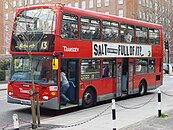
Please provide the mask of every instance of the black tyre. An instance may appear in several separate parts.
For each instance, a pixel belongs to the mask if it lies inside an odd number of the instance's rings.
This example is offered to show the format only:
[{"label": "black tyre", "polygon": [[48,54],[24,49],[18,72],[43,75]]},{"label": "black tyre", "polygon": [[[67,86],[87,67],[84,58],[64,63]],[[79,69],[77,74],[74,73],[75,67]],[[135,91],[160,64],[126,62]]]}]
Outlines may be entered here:
[{"label": "black tyre", "polygon": [[95,105],[96,101],[96,100],[95,96],[96,98],[95,92],[91,89],[87,89],[84,94],[83,97],[83,107],[86,108],[90,107]]},{"label": "black tyre", "polygon": [[146,94],[147,88],[146,82],[143,80],[142,80],[139,85],[139,95],[141,95],[141,96]]}]

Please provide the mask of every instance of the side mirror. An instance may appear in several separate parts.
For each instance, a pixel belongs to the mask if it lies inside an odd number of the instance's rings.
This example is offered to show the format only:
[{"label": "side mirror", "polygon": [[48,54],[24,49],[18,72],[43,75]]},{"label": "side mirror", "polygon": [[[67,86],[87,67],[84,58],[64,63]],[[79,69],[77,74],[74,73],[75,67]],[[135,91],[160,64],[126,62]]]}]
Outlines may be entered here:
[{"label": "side mirror", "polygon": [[58,59],[54,58],[52,61],[52,70],[58,70]]}]

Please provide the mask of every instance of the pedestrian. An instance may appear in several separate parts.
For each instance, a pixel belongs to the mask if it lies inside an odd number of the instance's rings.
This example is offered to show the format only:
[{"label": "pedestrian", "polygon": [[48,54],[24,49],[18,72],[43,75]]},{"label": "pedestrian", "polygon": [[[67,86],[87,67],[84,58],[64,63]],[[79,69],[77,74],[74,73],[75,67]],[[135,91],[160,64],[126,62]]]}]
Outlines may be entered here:
[{"label": "pedestrian", "polygon": [[61,66],[61,71],[60,76],[61,86],[60,90],[61,94],[61,105],[65,105],[69,102],[71,101],[66,97],[66,94],[69,88],[69,83],[66,76],[65,71]]},{"label": "pedestrian", "polygon": [[108,65],[104,65],[102,75],[103,78],[108,77],[109,77],[109,70]]}]

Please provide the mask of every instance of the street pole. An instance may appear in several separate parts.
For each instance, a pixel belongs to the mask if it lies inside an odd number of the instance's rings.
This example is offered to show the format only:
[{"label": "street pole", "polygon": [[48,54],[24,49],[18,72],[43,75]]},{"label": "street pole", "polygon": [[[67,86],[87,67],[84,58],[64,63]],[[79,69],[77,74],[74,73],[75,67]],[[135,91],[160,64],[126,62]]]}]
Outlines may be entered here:
[{"label": "street pole", "polygon": [[170,52],[169,45],[169,41],[167,41],[168,47],[168,74],[170,73],[169,70],[170,72],[169,67],[170,59],[169,61],[170,57],[169,55],[171,54],[169,54]]}]

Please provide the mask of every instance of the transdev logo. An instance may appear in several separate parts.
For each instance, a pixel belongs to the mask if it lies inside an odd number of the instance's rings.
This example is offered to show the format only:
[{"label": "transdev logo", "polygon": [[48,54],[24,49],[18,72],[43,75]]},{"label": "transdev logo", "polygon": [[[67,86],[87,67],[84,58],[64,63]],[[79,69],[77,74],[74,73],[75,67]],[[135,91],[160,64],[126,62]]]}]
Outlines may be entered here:
[{"label": "transdev logo", "polygon": [[57,91],[58,90],[58,86],[50,86],[49,89],[49,91]]}]

